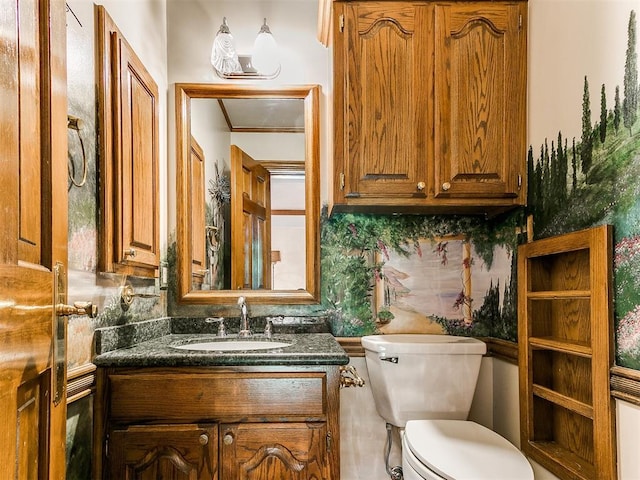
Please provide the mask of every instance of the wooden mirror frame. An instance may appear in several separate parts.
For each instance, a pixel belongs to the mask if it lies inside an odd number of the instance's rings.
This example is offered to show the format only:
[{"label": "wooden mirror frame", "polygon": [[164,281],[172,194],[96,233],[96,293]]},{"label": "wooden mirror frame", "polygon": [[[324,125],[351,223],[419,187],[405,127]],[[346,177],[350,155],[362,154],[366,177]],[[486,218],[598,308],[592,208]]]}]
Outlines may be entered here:
[{"label": "wooden mirror frame", "polygon": [[[177,302],[184,304],[235,304],[239,296],[244,296],[249,304],[311,304],[320,302],[320,192],[319,169],[320,146],[319,133],[319,103],[320,87],[316,85],[304,85],[273,87],[262,87],[250,85],[180,83],[175,86],[176,141],[176,179],[177,187],[176,210],[176,252]],[[305,233],[306,253],[305,290],[191,290],[191,241],[188,185],[191,177],[189,158],[191,131],[191,98],[236,98],[249,99],[254,98],[269,99],[276,98],[304,100],[305,156]]]}]

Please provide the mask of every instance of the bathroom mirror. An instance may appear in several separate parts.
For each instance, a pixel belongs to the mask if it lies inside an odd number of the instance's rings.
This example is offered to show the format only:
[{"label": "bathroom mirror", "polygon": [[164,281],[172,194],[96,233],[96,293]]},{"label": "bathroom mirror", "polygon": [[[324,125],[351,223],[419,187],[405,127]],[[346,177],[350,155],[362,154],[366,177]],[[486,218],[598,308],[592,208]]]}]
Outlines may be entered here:
[{"label": "bathroom mirror", "polygon": [[[260,304],[306,304],[319,302],[319,221],[320,213],[319,180],[319,85],[275,87],[244,85],[182,83],[175,86],[177,204],[176,241],[178,302],[189,304],[233,304],[241,294],[248,302]],[[279,277],[279,267],[289,265],[289,275]]]}]

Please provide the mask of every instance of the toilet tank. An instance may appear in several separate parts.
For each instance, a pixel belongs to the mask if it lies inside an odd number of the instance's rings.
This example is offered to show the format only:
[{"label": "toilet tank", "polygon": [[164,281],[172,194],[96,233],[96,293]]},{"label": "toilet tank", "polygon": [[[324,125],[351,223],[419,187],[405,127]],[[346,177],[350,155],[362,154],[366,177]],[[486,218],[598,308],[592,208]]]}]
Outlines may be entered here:
[{"label": "toilet tank", "polygon": [[481,341],[473,338],[446,335],[410,334],[366,335],[360,339],[364,348],[372,392],[377,410],[387,423],[403,428],[408,420],[429,419],[467,419],[474,394],[482,357],[486,352],[486,345]]}]

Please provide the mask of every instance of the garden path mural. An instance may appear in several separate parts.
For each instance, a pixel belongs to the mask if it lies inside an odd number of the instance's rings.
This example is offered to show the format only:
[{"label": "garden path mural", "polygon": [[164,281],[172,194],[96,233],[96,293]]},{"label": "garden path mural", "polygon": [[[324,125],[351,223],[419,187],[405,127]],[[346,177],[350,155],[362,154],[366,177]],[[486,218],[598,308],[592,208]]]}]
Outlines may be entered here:
[{"label": "garden path mural", "polygon": [[375,333],[443,333],[480,336],[490,336],[515,341],[517,336],[515,253],[524,217],[521,211],[506,216],[489,221],[479,217],[396,215],[392,216],[335,214],[329,218],[324,215],[321,241],[322,293],[323,304],[332,322],[334,333],[339,336],[359,336]]}]

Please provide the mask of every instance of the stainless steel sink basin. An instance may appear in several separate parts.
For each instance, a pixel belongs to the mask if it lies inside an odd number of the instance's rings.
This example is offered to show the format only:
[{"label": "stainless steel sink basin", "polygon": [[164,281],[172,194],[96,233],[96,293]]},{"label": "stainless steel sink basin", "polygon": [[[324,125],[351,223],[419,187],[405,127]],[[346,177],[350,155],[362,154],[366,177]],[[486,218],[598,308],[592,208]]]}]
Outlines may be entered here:
[{"label": "stainless steel sink basin", "polygon": [[233,339],[231,340],[222,339],[178,345],[171,345],[175,348],[183,350],[202,351],[241,351],[264,350],[268,350],[286,347],[291,345],[291,343],[264,339],[265,340],[255,339]]}]

